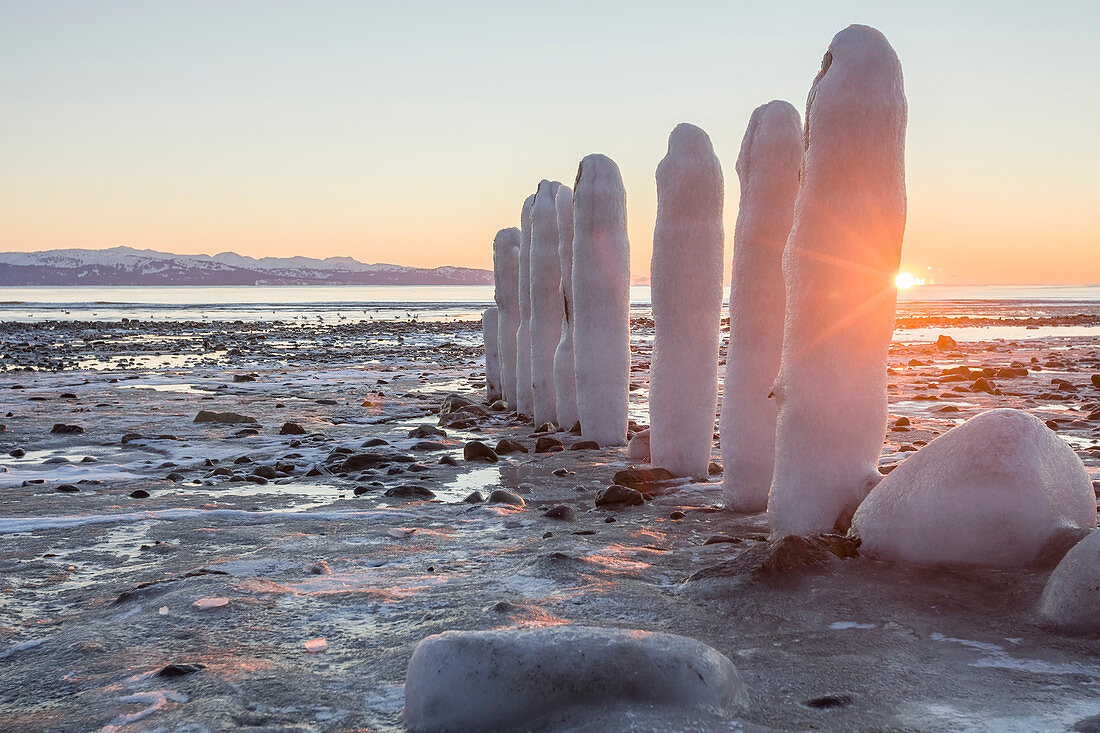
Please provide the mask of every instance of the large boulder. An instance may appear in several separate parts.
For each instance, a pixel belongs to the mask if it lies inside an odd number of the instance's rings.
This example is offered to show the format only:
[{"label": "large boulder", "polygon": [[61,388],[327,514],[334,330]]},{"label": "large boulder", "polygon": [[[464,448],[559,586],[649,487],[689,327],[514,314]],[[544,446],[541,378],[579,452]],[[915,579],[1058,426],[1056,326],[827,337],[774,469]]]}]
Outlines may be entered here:
[{"label": "large boulder", "polygon": [[681,709],[703,708],[729,714],[744,696],[743,683],[733,663],[715,649],[692,639],[663,633],[566,625],[538,628],[479,631],[450,631],[427,637],[418,644],[408,666],[405,689],[405,722],[412,731],[472,731],[552,728],[566,720],[576,724],[578,715],[598,717],[601,710],[612,705],[665,706]]},{"label": "large boulder", "polygon": [[1096,527],[1096,503],[1089,476],[1077,455],[1039,419],[1016,409],[995,409],[976,416],[928,444],[888,474],[860,505],[853,518],[851,531],[862,539],[861,555],[914,563],[958,563],[999,566],[1021,566],[1032,562],[1051,538],[1066,529]]},{"label": "large boulder", "polygon": [[1069,631],[1087,633],[1100,633],[1100,532],[1093,531],[1071,549],[1053,571],[1044,589],[1040,604],[1040,612],[1044,619],[1057,626]]}]

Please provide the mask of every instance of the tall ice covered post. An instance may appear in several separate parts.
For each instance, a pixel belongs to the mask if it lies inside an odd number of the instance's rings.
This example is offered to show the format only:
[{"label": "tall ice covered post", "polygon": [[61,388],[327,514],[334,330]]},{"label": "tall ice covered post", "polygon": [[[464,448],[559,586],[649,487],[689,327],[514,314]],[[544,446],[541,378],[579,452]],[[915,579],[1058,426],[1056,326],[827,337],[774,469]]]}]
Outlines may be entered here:
[{"label": "tall ice covered post", "polygon": [[575,305],[574,345],[578,409],[583,437],[603,445],[619,445],[625,443],[628,424],[628,393],[630,360],[629,339],[629,244],[627,229],[625,190],[618,167],[609,157],[593,153],[581,160],[574,188],[573,292]]},{"label": "tall ice covered post", "polygon": [[490,307],[483,312],[483,333],[485,356],[486,394],[488,401],[494,401],[500,398],[502,394],[500,383],[501,372],[498,345],[498,307]]},{"label": "tall ice covered post", "polygon": [[775,390],[778,407],[775,466],[769,501],[769,517],[774,535],[802,534],[843,528],[863,498],[882,476],[876,471],[887,423],[886,360],[895,320],[896,296],[893,280],[899,267],[906,212],[904,149],[907,110],[900,61],[885,37],[872,27],[853,25],[835,35],[808,96],[804,133],[804,158],[792,229],[784,255],[787,307],[780,369]]},{"label": "tall ice covered post", "polygon": [[572,189],[563,185],[558,190],[556,197],[556,210],[559,235],[559,256],[561,264],[561,275],[563,316],[560,336],[554,359],[555,396],[557,411],[557,422],[562,428],[571,429],[579,420],[577,406],[576,381],[574,359],[573,333],[575,320],[572,275],[573,239],[573,212]]},{"label": "tall ice covered post", "polygon": [[530,262],[531,312],[531,354],[533,417],[536,425],[557,422],[556,409],[554,363],[555,353],[560,339],[563,317],[563,306],[561,296],[561,269],[556,204],[555,199],[561,183],[544,180],[538,186],[532,210],[532,238]]},{"label": "tall ice covered post", "polygon": [[711,454],[717,401],[717,380],[723,261],[723,179],[720,165],[706,132],[690,124],[679,124],[670,135],[667,154],[656,169],[658,204],[651,269],[652,308],[655,326],[650,397],[650,438],[651,462],[677,476],[707,477]]},{"label": "tall ice covered post", "polygon": [[502,395],[510,408],[515,408],[516,394],[516,357],[517,333],[520,319],[519,306],[519,287],[518,282],[520,229],[514,227],[499,230],[494,241],[494,270],[495,292],[494,296],[498,311],[498,345],[501,374],[500,380]]},{"label": "tall ice covered post", "polygon": [[729,308],[730,324],[720,424],[725,500],[727,508],[744,512],[758,512],[766,509],[773,472],[777,409],[771,391],[780,366],[785,300],[781,257],[790,232],[802,158],[802,131],[798,111],[786,101],[773,101],[754,109],[744,136],[736,166],[740,182],[740,201],[735,231]]},{"label": "tall ice covered post", "polygon": [[514,408],[520,414],[528,415],[532,414],[533,400],[531,362],[531,336],[530,332],[531,306],[530,275],[531,229],[531,217],[535,195],[533,194],[524,201],[521,211],[521,233],[518,269],[518,296],[520,317],[516,340],[517,344],[516,401]]}]

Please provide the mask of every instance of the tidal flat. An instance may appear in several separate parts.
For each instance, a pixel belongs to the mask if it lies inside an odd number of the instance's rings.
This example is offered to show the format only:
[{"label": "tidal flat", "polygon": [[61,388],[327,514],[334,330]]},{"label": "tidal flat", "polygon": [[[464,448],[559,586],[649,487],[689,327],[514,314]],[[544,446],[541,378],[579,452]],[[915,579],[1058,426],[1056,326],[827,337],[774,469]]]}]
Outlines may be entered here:
[{"label": "tidal flat", "polygon": [[[577,730],[1100,730],[1100,640],[1058,632],[1042,624],[1036,608],[1054,556],[1025,569],[902,566],[854,555],[775,570],[750,563],[770,552],[767,518],[723,509],[720,467],[704,482],[673,481],[647,487],[644,504],[596,506],[595,499],[630,462],[625,447],[571,450],[581,438],[564,430],[536,433],[537,426],[485,404],[480,322],[457,320],[342,323],[149,321],[0,323],[0,668],[0,729],[27,731],[402,730],[403,685],[409,657],[421,638],[450,629],[498,629],[573,624],[670,632],[703,641],[734,660],[749,694],[735,717],[643,707],[601,711]],[[910,327],[953,333],[958,343],[896,339],[890,350],[890,422],[879,466],[883,473],[964,419],[994,407],[1019,407],[1041,418],[1075,450],[1100,488],[1100,348],[1091,322],[1027,322],[1048,330],[1017,341],[977,320],[953,325],[912,313]],[[652,323],[636,316],[632,331],[631,417],[637,429],[645,426]],[[510,438],[529,451],[503,453],[497,462],[464,460],[464,445],[475,440],[494,446]],[[466,500],[499,489],[518,495],[524,504]],[[440,415],[452,393],[481,407]],[[559,440],[564,450],[535,453],[539,436]],[[194,422],[200,411],[240,416],[211,422]]]}]

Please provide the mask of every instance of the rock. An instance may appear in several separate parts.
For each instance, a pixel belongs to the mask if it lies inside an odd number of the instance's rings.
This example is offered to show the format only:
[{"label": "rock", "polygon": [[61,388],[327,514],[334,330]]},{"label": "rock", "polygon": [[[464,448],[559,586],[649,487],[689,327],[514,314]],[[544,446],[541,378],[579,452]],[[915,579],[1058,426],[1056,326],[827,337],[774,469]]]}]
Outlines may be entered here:
[{"label": "rock", "polygon": [[58,485],[55,490],[62,493],[76,493],[80,491],[75,485],[66,483]]},{"label": "rock", "polygon": [[564,451],[564,444],[559,440],[555,438],[546,436],[542,436],[537,439],[535,449],[535,453],[546,453]]},{"label": "rock", "polygon": [[625,486],[617,485],[612,485],[598,492],[594,500],[597,507],[602,506],[621,506],[619,505],[632,506],[641,505],[645,502],[643,494],[636,490]]},{"label": "rock", "polygon": [[141,489],[137,489],[129,494],[130,498],[141,499],[149,498],[150,496],[149,492],[145,490]]},{"label": "rock", "polygon": [[456,466],[459,464],[454,457],[449,455],[444,455],[439,459],[439,463],[443,465]]},{"label": "rock", "polygon": [[1100,633],[1100,533],[1094,530],[1072,548],[1068,552],[1051,574],[1042,593],[1039,610],[1045,620],[1064,630],[1079,633]]},{"label": "rock", "polygon": [[656,493],[661,486],[658,485],[674,478],[670,472],[662,468],[630,468],[621,470],[614,475],[613,483],[632,488],[646,495],[651,495]]},{"label": "rock", "polygon": [[1100,373],[1091,375],[1091,382],[1094,387],[1100,388]]},{"label": "rock", "polygon": [[431,499],[435,497],[435,493],[425,487],[413,484],[408,484],[391,488],[385,491],[384,495],[388,497],[421,500]]},{"label": "rock", "polygon": [[446,431],[429,424],[423,424],[409,431],[406,437],[410,439],[422,439],[434,437],[447,437]]},{"label": "rock", "polygon": [[958,345],[957,341],[951,337],[942,334],[938,336],[936,343],[936,347],[941,350],[948,350],[957,349]]},{"label": "rock", "polygon": [[485,501],[484,497],[480,491],[475,490],[465,497],[464,502],[467,503],[481,503]]},{"label": "rock", "polygon": [[185,480],[185,476],[181,473],[177,472],[173,472],[166,475],[166,480],[172,481],[177,483]]},{"label": "rock", "polygon": [[464,446],[463,453],[464,459],[468,461],[485,461],[494,463],[499,460],[497,453],[490,447],[480,441],[471,441]]},{"label": "rock", "polygon": [[907,427],[911,425],[911,421],[908,417],[902,416],[897,419],[894,424],[895,427]]},{"label": "rock", "polygon": [[21,448],[16,448],[9,451],[9,456],[16,458],[20,458],[25,456],[25,450]]},{"label": "rock", "polygon": [[413,446],[412,450],[429,451],[435,451],[448,449],[446,445],[442,443],[434,441],[425,441],[420,441]]},{"label": "rock", "polygon": [[250,373],[248,374],[237,374],[233,375],[233,382],[236,383],[255,382],[258,378],[258,375],[254,373]]},{"label": "rock", "polygon": [[542,515],[548,518],[562,521],[573,522],[577,521],[578,515],[576,510],[571,506],[563,504],[558,504],[547,511]]},{"label": "rock", "polygon": [[1033,561],[1051,538],[1064,528],[1092,528],[1096,526],[1096,501],[1087,471],[1073,450],[1034,416],[1018,410],[998,409],[982,413],[937,438],[885,476],[856,510],[851,532],[862,539],[862,553],[871,557],[915,563],[956,563],[1020,567]]},{"label": "rock", "polygon": [[446,415],[457,411],[464,407],[475,406],[475,403],[468,399],[453,393],[448,395],[444,400],[439,411],[439,415]]},{"label": "rock", "polygon": [[491,492],[488,498],[488,502],[493,503],[502,503],[521,507],[526,505],[524,501],[519,495],[509,491],[501,489],[496,489]]},{"label": "rock", "polygon": [[496,400],[491,404],[490,409],[495,412],[503,412],[508,410],[508,406],[506,402],[502,400]]},{"label": "rock", "polygon": [[712,476],[719,475],[723,473],[723,467],[719,464],[715,462],[710,462],[708,466],[708,475]]},{"label": "rock", "polygon": [[279,434],[282,435],[304,435],[307,431],[297,423],[293,422],[287,422],[282,425]]},{"label": "rock", "polygon": [[627,453],[629,460],[639,462],[649,462],[650,458],[650,431],[646,429],[635,434],[629,441]]},{"label": "rock", "polygon": [[71,435],[74,434],[83,434],[86,430],[81,426],[58,423],[51,428],[51,434]]},{"label": "rock", "polygon": [[970,389],[975,392],[983,392],[991,394],[994,394],[996,387],[992,381],[984,377],[978,379],[971,385]]},{"label": "rock", "polygon": [[686,513],[680,510],[675,510],[668,515],[671,520],[681,520],[686,517]]},{"label": "rock", "polygon": [[340,465],[339,469],[343,471],[358,471],[378,466],[380,464],[389,462],[392,458],[383,454],[374,452],[361,453],[349,455]]},{"label": "rock", "polygon": [[353,494],[356,496],[360,496],[371,491],[371,487],[363,485],[354,487]]},{"label": "rock", "polygon": [[184,676],[198,672],[205,668],[205,665],[198,663],[174,663],[166,666],[157,672],[158,677],[172,678]]},{"label": "rock", "polygon": [[666,705],[678,720],[690,710],[703,708],[730,714],[745,698],[744,685],[733,663],[715,649],[687,637],[630,629],[611,629],[566,625],[546,627],[482,631],[450,631],[427,637],[418,644],[409,663],[406,677],[404,717],[410,731],[427,732],[560,728],[564,716],[571,716],[569,729],[591,729],[583,720],[617,704],[645,709]]},{"label": "rock", "polygon": [[277,472],[273,467],[260,465],[254,468],[251,474],[257,476],[270,480],[277,478]]},{"label": "rock", "polygon": [[808,570],[818,570],[826,568],[840,558],[850,558],[858,555],[859,540],[834,534],[816,534],[807,536],[789,535],[754,545],[732,559],[698,571],[688,578],[689,582],[695,581],[742,577],[760,578],[789,575]]},{"label": "rock", "polygon": [[198,423],[240,424],[258,424],[258,421],[254,418],[242,415],[232,412],[216,412],[204,410],[198,412],[193,422]]},{"label": "rock", "polygon": [[600,448],[599,444],[595,441],[587,440],[583,440],[575,443],[570,446],[570,450],[578,451],[581,450],[599,450]]},{"label": "rock", "polygon": [[327,406],[333,406],[338,404],[337,400],[329,398],[323,398],[315,400],[316,404]]},{"label": "rock", "polygon": [[364,448],[377,447],[391,444],[387,441],[378,437],[369,439],[360,446]]},{"label": "rock", "polygon": [[525,446],[518,442],[504,437],[503,439],[499,440],[495,450],[498,455],[503,455],[511,453],[523,453],[525,454],[529,452]]}]

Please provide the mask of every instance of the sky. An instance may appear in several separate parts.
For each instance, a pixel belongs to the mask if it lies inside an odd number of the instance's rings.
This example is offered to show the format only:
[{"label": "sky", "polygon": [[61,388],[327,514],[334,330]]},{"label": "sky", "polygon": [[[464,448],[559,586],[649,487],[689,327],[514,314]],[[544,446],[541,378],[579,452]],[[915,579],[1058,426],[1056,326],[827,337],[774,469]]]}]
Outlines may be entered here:
[{"label": "sky", "polygon": [[234,252],[254,256],[351,256],[366,262],[491,267],[491,243],[498,228],[518,225],[521,203],[543,177],[572,184],[582,156],[602,152],[619,163],[627,190],[633,276],[648,274],[656,206],[654,173],[675,124],[690,121],[710,133],[726,180],[726,268],[731,261],[738,192],[734,162],[752,109],[772,99],[787,99],[800,110],[831,36],[852,22],[873,25],[887,35],[902,61],[909,107],[906,162],[909,209],[902,268],[940,283],[1100,283],[1100,134],[1100,87],[1095,80],[1095,34],[1100,25],[1100,2],[997,2],[626,2],[342,1],[218,0],[96,1],[0,0],[0,251],[125,245],[180,253]]}]

